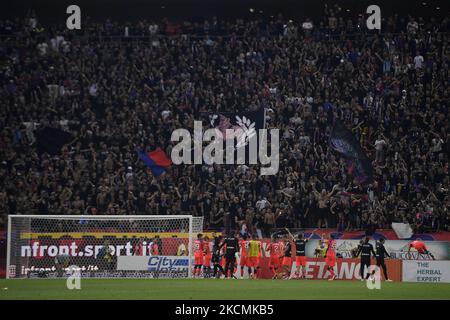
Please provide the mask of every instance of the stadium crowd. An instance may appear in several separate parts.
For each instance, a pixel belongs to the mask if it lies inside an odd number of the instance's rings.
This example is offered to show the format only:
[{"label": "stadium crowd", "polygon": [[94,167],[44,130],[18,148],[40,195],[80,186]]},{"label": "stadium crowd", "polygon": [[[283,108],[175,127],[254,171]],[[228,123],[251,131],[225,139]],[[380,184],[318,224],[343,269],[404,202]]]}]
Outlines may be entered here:
[{"label": "stadium crowd", "polygon": [[[390,17],[383,21],[382,33],[366,30],[364,16],[349,18],[336,7],[325,8],[322,21],[291,21],[279,16],[268,19],[222,21],[214,18],[200,22],[143,21],[127,23],[83,21],[83,29],[79,31],[41,25],[37,16],[0,22],[0,186],[0,223],[5,226],[7,214],[191,214],[205,216],[206,228],[219,229],[226,227],[267,237],[273,228],[292,227],[329,227],[346,230],[390,228],[391,222],[408,222],[419,231],[450,229],[450,210],[448,158],[450,137],[448,99],[449,63],[448,20]],[[156,179],[138,158],[135,147],[151,150],[161,146],[169,156],[174,144],[169,141],[172,131],[178,128],[192,129],[194,120],[204,113],[255,110],[266,107],[266,127],[280,129],[280,172],[272,176],[259,176],[258,166],[232,165],[173,165],[167,173]],[[373,163],[374,177],[373,183],[361,185],[350,174],[344,160],[330,148],[328,141],[334,118],[340,118],[355,135]],[[35,131],[45,127],[55,127],[69,132],[76,138],[56,156],[37,152]]]}]

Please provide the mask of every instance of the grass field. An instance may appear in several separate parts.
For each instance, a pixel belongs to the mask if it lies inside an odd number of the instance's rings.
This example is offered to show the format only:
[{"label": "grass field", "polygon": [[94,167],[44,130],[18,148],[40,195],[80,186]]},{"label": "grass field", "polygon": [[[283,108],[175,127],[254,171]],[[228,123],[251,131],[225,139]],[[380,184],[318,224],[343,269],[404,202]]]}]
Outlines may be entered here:
[{"label": "grass field", "polygon": [[278,280],[243,280],[195,279],[172,280],[134,279],[87,279],[81,281],[81,290],[67,290],[65,280],[36,279],[27,280],[0,280],[0,300],[9,299],[163,299],[186,300],[205,299],[209,300],[224,299],[244,300],[249,299],[265,300],[288,299],[425,299],[450,299],[450,284],[412,283],[382,283],[380,290],[369,290],[364,282],[356,281],[343,281],[293,280],[288,281]]}]

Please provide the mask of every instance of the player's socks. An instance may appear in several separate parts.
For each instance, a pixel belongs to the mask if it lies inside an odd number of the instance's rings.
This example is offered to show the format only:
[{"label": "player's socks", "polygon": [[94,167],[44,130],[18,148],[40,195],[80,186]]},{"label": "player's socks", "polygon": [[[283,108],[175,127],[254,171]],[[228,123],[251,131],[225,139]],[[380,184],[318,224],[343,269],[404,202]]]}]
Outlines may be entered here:
[{"label": "player's socks", "polygon": [[332,270],[328,270],[330,271],[330,276],[328,280],[330,281],[335,279],[336,277],[334,271],[335,270],[330,269]]}]

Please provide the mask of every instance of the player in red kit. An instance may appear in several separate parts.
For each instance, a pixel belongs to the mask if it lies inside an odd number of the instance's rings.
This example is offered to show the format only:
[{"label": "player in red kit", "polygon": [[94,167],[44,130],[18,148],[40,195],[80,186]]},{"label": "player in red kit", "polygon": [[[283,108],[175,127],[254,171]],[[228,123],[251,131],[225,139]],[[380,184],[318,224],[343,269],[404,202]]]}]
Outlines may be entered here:
[{"label": "player in red kit", "polygon": [[247,240],[247,236],[245,235],[243,235],[240,240],[239,242],[240,254],[240,259],[239,261],[241,273],[240,274],[240,278],[243,279],[244,269],[247,265],[248,268],[248,252],[249,244]]},{"label": "player in red kit", "polygon": [[204,259],[203,263],[205,275],[206,278],[210,278],[211,273],[211,269],[212,249],[212,244],[209,240],[208,236],[205,236],[204,239],[203,245]]},{"label": "player in red kit", "polygon": [[151,255],[159,255],[159,247],[157,242],[159,238],[159,236],[156,236],[153,240],[150,245],[150,249]]},{"label": "player in red kit", "polygon": [[269,267],[273,274],[272,280],[273,279],[277,279],[279,276],[278,270],[280,267],[281,263],[282,251],[283,251],[282,247],[282,242],[280,241],[276,241],[275,236],[272,236],[272,241],[268,246],[266,250],[270,253]]},{"label": "player in red kit", "polygon": [[[220,254],[221,258],[220,260],[220,264],[223,270],[225,270],[226,262],[225,254],[226,250],[226,243],[220,250]],[[224,277],[226,277],[225,272],[223,274]]]},{"label": "player in red kit", "polygon": [[[258,240],[255,234],[254,234],[251,239],[248,243],[248,263],[249,277],[252,279],[256,279],[258,274],[260,262],[262,255],[262,245],[261,241]],[[253,267],[253,271],[252,273],[252,269]]]},{"label": "player in red kit", "polygon": [[203,241],[203,234],[199,233],[196,240],[195,240],[193,245],[195,262],[194,264],[194,268],[193,277],[199,276],[203,265],[204,248]]},{"label": "player in red kit", "polygon": [[430,251],[429,252],[424,242],[419,238],[414,241],[413,241],[409,244],[408,253],[409,255],[411,248],[414,248],[419,254],[423,254],[428,255],[434,260],[436,259]]},{"label": "player in red kit", "polygon": [[335,271],[334,273],[334,268],[336,264],[336,243],[332,234],[328,235],[330,236],[327,246],[325,264],[326,262],[326,269],[330,272],[331,276],[328,280],[335,280],[336,278]]}]

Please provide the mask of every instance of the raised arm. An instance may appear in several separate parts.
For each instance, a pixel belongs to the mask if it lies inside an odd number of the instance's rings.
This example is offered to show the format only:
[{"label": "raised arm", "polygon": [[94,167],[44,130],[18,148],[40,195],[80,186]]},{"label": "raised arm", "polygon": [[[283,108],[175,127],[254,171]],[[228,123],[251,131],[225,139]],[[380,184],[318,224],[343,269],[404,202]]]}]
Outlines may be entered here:
[{"label": "raised arm", "polygon": [[314,229],[311,233],[310,235],[307,239],[308,242],[311,238],[312,238],[315,233],[315,231],[318,229]]}]

